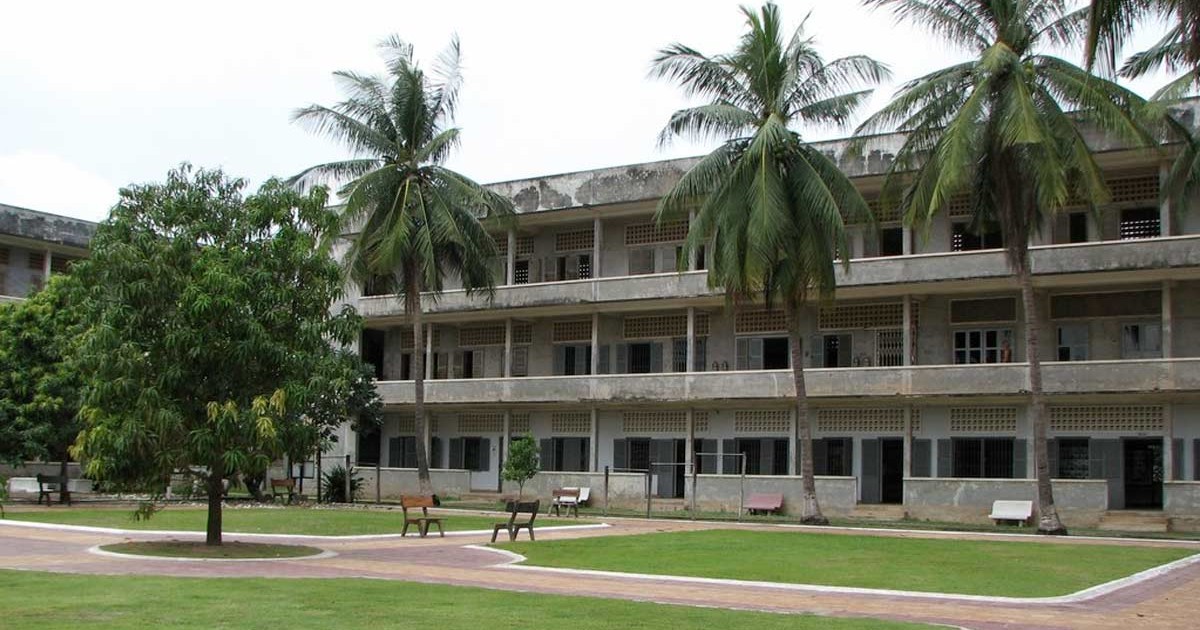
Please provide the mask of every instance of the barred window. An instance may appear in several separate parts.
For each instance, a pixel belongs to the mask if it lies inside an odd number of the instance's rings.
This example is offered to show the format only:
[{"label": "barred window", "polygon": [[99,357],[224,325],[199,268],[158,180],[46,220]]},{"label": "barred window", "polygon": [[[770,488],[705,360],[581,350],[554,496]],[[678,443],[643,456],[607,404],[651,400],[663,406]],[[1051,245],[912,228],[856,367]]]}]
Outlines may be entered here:
[{"label": "barred window", "polygon": [[1015,407],[952,407],[950,411],[950,432],[955,433],[965,432],[988,433],[1015,433],[1017,411]]},{"label": "barred window", "polygon": [[747,410],[735,412],[735,433],[739,434],[746,433],[788,433],[791,429],[791,410]]},{"label": "barred window", "polygon": [[594,233],[591,228],[583,229],[557,233],[555,236],[555,252],[566,252],[588,250],[592,249],[594,242]]},{"label": "barred window", "polygon": [[665,222],[661,226],[655,223],[643,223],[627,225],[625,229],[625,246],[678,242],[686,239],[688,228],[688,220],[678,220],[680,221]]},{"label": "barred window", "polygon": [[787,328],[787,322],[785,312],[778,310],[755,310],[738,312],[735,318],[735,330],[737,334],[776,332],[785,332]]},{"label": "barred window", "polygon": [[1162,405],[1089,405],[1087,406],[1054,406],[1050,408],[1050,430],[1057,432],[1086,433],[1101,431],[1129,433],[1153,433],[1162,432],[1164,425],[1164,413]]},{"label": "barred window", "polygon": [[[671,315],[635,316],[623,318],[623,335],[625,339],[650,339],[685,336],[687,332],[687,314]],[[708,336],[710,328],[708,313],[698,312],[695,316],[695,336]]]}]

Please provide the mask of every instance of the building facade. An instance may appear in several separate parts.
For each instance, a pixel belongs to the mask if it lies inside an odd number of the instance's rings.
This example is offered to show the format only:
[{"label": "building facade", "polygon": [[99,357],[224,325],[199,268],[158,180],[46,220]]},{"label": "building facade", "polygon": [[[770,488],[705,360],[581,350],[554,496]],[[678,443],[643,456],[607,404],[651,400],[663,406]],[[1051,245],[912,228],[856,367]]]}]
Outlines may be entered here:
[{"label": "building facade", "polygon": [[0,204],[0,304],[20,300],[41,287],[52,274],[65,272],[75,260],[86,256],[88,245],[97,225],[90,222],[9,205]]},{"label": "building facade", "polygon": [[[566,481],[598,486],[602,471],[651,471],[650,493],[666,502],[690,497],[694,471],[700,501],[726,509],[736,502],[743,472],[751,489],[786,488],[785,497],[798,496],[798,439],[784,315],[748,304],[731,309],[720,292],[708,287],[703,254],[686,261],[679,256],[688,221],[656,225],[652,217],[657,200],[695,162],[678,160],[497,183],[491,188],[511,198],[519,213],[516,228],[496,235],[503,256],[496,261],[498,288],[490,301],[453,290],[426,300],[428,435],[413,433],[412,336],[400,298],[351,290],[348,299],[367,320],[360,351],[375,367],[388,418],[382,432],[346,438],[346,449],[365,470],[377,464],[401,477],[414,466],[416,440],[428,443],[434,468],[459,473],[454,492],[497,492],[504,453],[513,438],[530,432],[540,442],[545,485]],[[912,230],[876,202],[878,227],[851,226],[854,259],[839,272],[836,302],[813,306],[805,323],[803,354],[815,421],[814,456],[822,502],[835,515],[882,504],[930,518],[981,518],[995,498],[1033,498],[1033,442],[1026,414],[1028,377],[1019,294],[996,231],[973,232],[966,203],[954,205],[926,230]],[[1113,198],[1095,214],[1083,206],[1062,212],[1031,242],[1050,429],[1050,459],[1058,501],[1068,523],[1092,523],[1114,510],[1149,510],[1186,521],[1200,510],[1200,213],[1159,201],[1169,151],[1131,150],[1101,138],[1089,142],[1106,174]],[[899,136],[872,138],[864,154],[851,157],[844,141],[822,143],[869,200],[876,200]],[[629,482],[630,498],[647,490]]]}]

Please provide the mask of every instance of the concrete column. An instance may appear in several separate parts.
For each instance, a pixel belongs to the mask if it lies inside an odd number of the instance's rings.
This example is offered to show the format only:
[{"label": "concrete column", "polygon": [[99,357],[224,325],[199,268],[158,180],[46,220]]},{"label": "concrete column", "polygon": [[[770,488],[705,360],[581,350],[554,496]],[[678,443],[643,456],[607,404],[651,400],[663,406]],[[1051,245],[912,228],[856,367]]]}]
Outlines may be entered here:
[{"label": "concrete column", "polygon": [[505,284],[510,286],[515,284],[515,266],[516,234],[514,229],[509,229],[507,235],[507,244],[506,273]]},{"label": "concrete column", "polygon": [[1171,481],[1175,479],[1175,466],[1182,466],[1183,462],[1174,462],[1173,441],[1174,436],[1173,425],[1173,405],[1169,403],[1163,404],[1164,421],[1163,426],[1164,430],[1163,459],[1163,479],[1166,481]]},{"label": "concrete column", "polygon": [[[1160,213],[1160,235],[1169,237],[1172,233],[1172,213],[1169,199],[1164,195],[1159,207]],[[1170,175],[1170,168],[1169,163],[1165,162],[1160,165],[1159,173],[1160,187],[1165,188]]]},{"label": "concrete column", "polygon": [[905,256],[913,254],[913,235],[912,230],[909,226],[905,225],[902,228],[902,252]]},{"label": "concrete column", "polygon": [[906,478],[910,477],[912,473],[912,446],[913,438],[912,415],[912,407],[907,405],[904,409],[904,431],[903,454],[903,477]]},{"label": "concrete column", "polygon": [[602,277],[601,270],[602,229],[602,223],[600,218],[597,214],[593,221],[593,235],[592,258],[592,277],[597,278]]},{"label": "concrete column", "polygon": [[[695,271],[697,268],[697,252],[693,251],[688,254],[687,267],[687,271]],[[694,210],[689,212],[689,230],[691,225],[695,220],[696,214]],[[691,356],[689,352],[689,362]],[[691,371],[689,367],[689,371]]]},{"label": "concrete column", "polygon": [[1161,288],[1161,337],[1162,357],[1166,359],[1173,358],[1173,311],[1172,307],[1173,303],[1173,281],[1163,281]]},{"label": "concrete column", "polygon": [[503,366],[503,378],[512,378],[513,330],[513,322],[511,318],[505,320],[505,336]]},{"label": "concrete column", "polygon": [[800,431],[796,409],[792,409],[790,415],[791,423],[791,439],[789,439],[788,449],[789,459],[788,474],[792,476],[796,476],[800,474],[800,466],[799,462],[800,456],[798,445]]},{"label": "concrete column", "polygon": [[425,360],[425,379],[432,380],[433,376],[432,356],[433,354],[433,341],[434,337],[433,332],[434,327],[432,323],[426,323],[426,344],[425,351],[426,355]]},{"label": "concrete column", "polygon": [[43,281],[42,286],[44,287],[48,284],[51,274],[53,253],[49,250],[45,250],[45,253],[43,263]]},{"label": "concrete column", "polygon": [[589,452],[590,471],[595,472],[599,470],[598,453],[599,432],[598,429],[598,409],[593,406],[590,410],[590,429]]},{"label": "concrete column", "polygon": [[685,372],[693,372],[695,367],[696,349],[695,318],[695,308],[690,306],[687,311],[686,365]]},{"label": "concrete column", "polygon": [[599,313],[592,313],[591,336],[590,374],[595,375],[599,373]]},{"label": "concrete column", "polygon": [[686,414],[685,462],[688,464],[685,468],[685,474],[690,478],[692,471],[692,466],[695,460],[695,444],[694,446],[695,434],[694,411],[692,408],[688,408]]},{"label": "concrete column", "polygon": [[906,294],[903,298],[902,341],[902,365],[906,367],[912,365],[913,346],[912,323],[912,300],[911,296]]},{"label": "concrete column", "polygon": [[511,433],[511,417],[512,413],[509,409],[503,412],[503,423],[502,427],[503,435],[502,440],[500,469],[502,469],[503,463],[508,457]]}]

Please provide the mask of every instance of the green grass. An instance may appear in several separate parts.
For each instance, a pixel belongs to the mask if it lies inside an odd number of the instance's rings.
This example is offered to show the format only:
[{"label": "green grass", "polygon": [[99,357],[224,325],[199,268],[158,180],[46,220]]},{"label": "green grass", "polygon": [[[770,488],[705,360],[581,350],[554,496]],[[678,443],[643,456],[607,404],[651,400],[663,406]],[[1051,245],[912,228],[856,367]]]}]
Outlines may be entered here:
[{"label": "green grass", "polygon": [[[223,531],[245,533],[323,535],[358,535],[399,533],[404,528],[401,510],[289,508],[226,508],[223,512]],[[43,511],[8,512],[7,519],[140,530],[205,531],[207,514],[204,509],[168,508],[158,512],[148,520],[133,521],[133,509],[57,508]],[[445,531],[491,530],[493,524],[506,519],[500,516],[442,513]],[[538,519],[537,524],[542,526],[583,524],[589,521],[572,520]],[[409,530],[411,536],[417,529],[413,525]]]},{"label": "green grass", "polygon": [[1041,597],[1063,595],[1191,555],[1193,550],[1102,545],[1071,545],[1010,541],[965,541],[845,535],[780,531],[709,530],[705,531],[504,544],[499,546],[527,556],[528,565],[762,581],[1016,597]]},{"label": "green grass", "polygon": [[319,555],[323,550],[306,546],[235,542],[226,542],[219,546],[209,546],[203,542],[170,540],[172,541],[153,541],[120,543],[101,546],[102,550],[117,553],[162,557],[201,559],[251,559],[298,558]]},{"label": "green grass", "polygon": [[434,628],[445,630],[499,630],[537,627],[588,630],[615,628],[658,630],[669,628],[783,630],[897,630],[929,627],[861,619],[841,619],[733,611],[581,597],[571,597],[374,580],[344,579],[275,580],[238,578],[181,578],[65,575],[36,572],[0,571],[0,610],[4,610],[2,626],[11,630],[86,626],[90,628],[211,628],[232,627],[252,629],[357,627]]}]

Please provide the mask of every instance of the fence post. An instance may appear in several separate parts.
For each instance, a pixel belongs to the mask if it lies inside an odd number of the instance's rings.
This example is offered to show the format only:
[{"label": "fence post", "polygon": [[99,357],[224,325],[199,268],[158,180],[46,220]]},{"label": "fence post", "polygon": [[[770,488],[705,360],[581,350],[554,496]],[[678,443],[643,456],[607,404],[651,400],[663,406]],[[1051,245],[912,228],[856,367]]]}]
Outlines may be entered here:
[{"label": "fence post", "polygon": [[698,476],[697,472],[700,455],[697,453],[693,453],[693,462],[691,462],[692,491],[691,496],[691,514],[692,520],[696,520],[696,504],[697,490]]},{"label": "fence post", "polygon": [[351,483],[351,458],[348,453],[344,455],[345,463],[345,498],[348,503],[353,503],[353,497],[351,491],[352,484]]},{"label": "fence post", "polygon": [[608,516],[609,500],[609,478],[610,466],[605,464],[604,471],[604,504],[603,515]]},{"label": "fence post", "polygon": [[738,521],[742,521],[743,512],[743,508],[745,501],[745,494],[744,489],[746,470],[746,456],[743,452],[741,459],[741,464],[740,468],[741,472],[740,479],[740,496],[738,510]]},{"label": "fence post", "polygon": [[376,481],[376,493],[375,504],[381,504],[381,468],[380,458],[377,458],[375,469]]},{"label": "fence post", "polygon": [[646,470],[646,481],[645,485],[646,497],[646,518],[650,520],[651,514],[651,493],[652,481],[651,471],[654,464],[649,464]]}]

